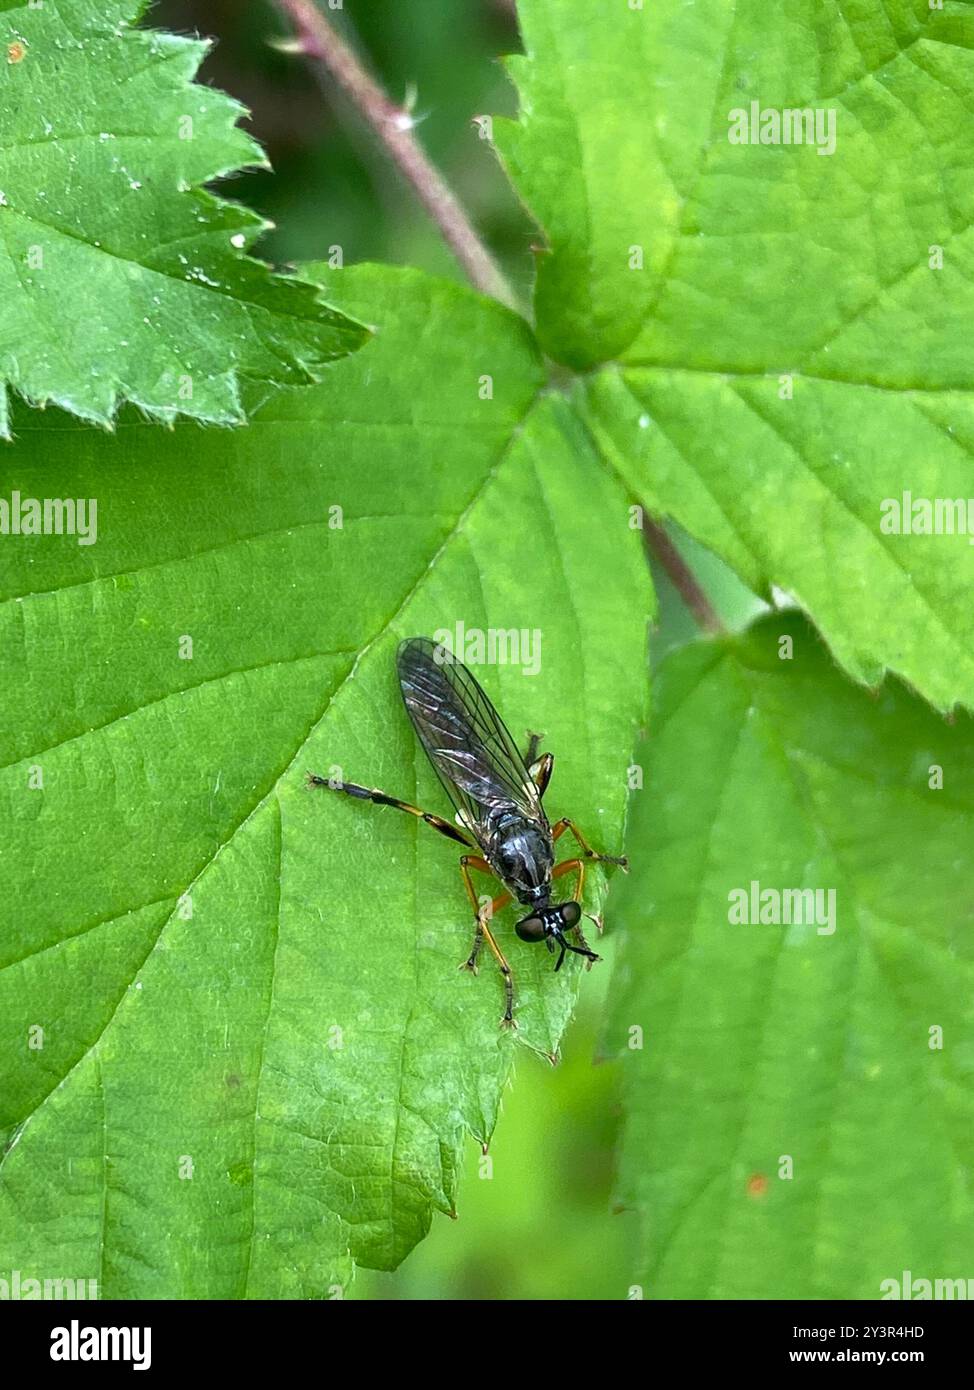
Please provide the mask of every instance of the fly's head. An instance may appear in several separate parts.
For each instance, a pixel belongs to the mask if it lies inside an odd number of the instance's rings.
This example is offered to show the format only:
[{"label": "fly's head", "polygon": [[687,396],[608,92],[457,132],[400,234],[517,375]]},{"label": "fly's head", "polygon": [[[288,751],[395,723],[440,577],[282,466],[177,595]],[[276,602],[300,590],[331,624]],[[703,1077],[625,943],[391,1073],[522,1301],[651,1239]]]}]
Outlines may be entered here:
[{"label": "fly's head", "polygon": [[601,958],[588,948],[573,945],[565,938],[565,932],[578,925],[582,914],[580,903],[573,901],[553,905],[546,900],[534,908],[531,914],[516,924],[515,930],[518,937],[525,942],[544,942],[550,953],[559,947],[559,958],[554,968],[556,972],[560,969],[567,951],[581,955],[594,962]]}]

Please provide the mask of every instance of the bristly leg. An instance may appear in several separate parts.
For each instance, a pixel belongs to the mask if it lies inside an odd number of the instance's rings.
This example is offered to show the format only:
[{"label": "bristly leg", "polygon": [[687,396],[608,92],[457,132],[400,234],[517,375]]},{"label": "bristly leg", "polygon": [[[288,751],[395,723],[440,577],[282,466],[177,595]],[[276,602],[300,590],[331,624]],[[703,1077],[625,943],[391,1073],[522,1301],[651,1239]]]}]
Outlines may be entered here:
[{"label": "bristly leg", "polygon": [[565,817],[558,821],[552,828],[552,841],[556,842],[563,833],[567,830],[572,834],[580,848],[584,858],[599,862],[617,865],[627,872],[629,867],[628,860],[625,856],[612,856],[595,851],[574,822],[569,818]]},{"label": "bristly leg", "polygon": [[460,869],[466,889],[476,916],[475,937],[470,957],[458,967],[477,974],[477,957],[485,938],[496,959],[504,980],[505,994],[505,1011],[499,1026],[516,1029],[517,1025],[513,1018],[514,989],[512,972],[507,961],[487,923],[490,917],[511,902],[511,895],[505,892],[492,899],[490,904],[480,905],[470,874],[471,868],[493,876],[491,866],[481,856],[465,855],[460,862]]},{"label": "bristly leg", "polygon": [[378,789],[369,789],[357,784],[322,777],[309,771],[307,778],[309,786],[333,790],[355,798],[370,801],[374,804],[393,807],[421,820],[448,838],[467,847],[471,847],[471,841],[457,828],[439,816],[425,811],[398,798],[392,797]]},{"label": "bristly leg", "polygon": [[538,751],[545,736],[544,734],[529,731],[529,740],[524,759],[525,764],[529,769],[538,757]]}]

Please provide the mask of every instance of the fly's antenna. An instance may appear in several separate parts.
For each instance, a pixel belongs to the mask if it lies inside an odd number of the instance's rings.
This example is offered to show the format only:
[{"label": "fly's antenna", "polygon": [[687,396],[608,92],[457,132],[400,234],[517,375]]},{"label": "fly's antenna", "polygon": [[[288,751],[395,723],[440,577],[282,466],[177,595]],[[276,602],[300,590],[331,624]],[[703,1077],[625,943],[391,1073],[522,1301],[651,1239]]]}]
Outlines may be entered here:
[{"label": "fly's antenna", "polygon": [[566,950],[581,955],[593,962],[597,962],[602,959],[590,949],[574,946],[567,942],[561,933],[553,933],[558,941],[560,948],[559,958],[554,968],[555,973],[559,970],[564,960]]}]

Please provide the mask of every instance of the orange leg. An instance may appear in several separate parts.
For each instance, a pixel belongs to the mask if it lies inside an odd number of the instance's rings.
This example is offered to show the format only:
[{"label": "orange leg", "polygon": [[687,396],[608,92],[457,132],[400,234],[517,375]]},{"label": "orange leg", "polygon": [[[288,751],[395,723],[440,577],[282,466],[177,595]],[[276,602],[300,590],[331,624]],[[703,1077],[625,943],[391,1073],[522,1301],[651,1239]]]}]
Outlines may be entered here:
[{"label": "orange leg", "polygon": [[537,757],[537,745],[540,740],[541,735],[531,735],[532,742],[525,760],[531,777],[538,790],[539,796],[543,797],[549,783],[553,769],[554,757],[550,752]]},{"label": "orange leg", "polygon": [[581,849],[583,858],[618,865],[628,872],[628,861],[625,857],[605,855],[594,850],[582,833],[570,818],[565,817],[558,821],[552,829],[552,842],[556,842],[566,830],[570,831]]},{"label": "orange leg", "polygon": [[477,957],[485,937],[504,978],[505,996],[505,1012],[500,1023],[502,1027],[516,1027],[513,1017],[513,1003],[514,999],[513,976],[507,961],[487,923],[491,916],[511,902],[511,895],[506,892],[495,897],[489,905],[480,905],[469,871],[475,869],[486,874],[494,874],[489,864],[479,856],[464,855],[459,863],[465,886],[476,916],[475,935],[470,957],[458,967],[477,974]]},{"label": "orange leg", "polygon": [[454,825],[435,814],[426,812],[419,808],[398,798],[389,795],[376,788],[369,789],[357,784],[337,780],[330,780],[310,771],[307,775],[308,786],[334,790],[354,798],[370,801],[377,805],[390,806],[418,818],[446,837],[467,846],[471,845],[471,839]]}]

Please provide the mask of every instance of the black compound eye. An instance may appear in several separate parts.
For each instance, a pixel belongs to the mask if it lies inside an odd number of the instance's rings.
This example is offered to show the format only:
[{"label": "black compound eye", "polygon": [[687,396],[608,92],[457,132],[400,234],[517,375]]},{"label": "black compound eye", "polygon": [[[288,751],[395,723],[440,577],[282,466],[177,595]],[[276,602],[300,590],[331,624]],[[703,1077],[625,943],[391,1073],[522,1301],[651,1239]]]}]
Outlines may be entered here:
[{"label": "black compound eye", "polygon": [[581,908],[579,903],[573,901],[563,904],[559,909],[563,924],[567,927],[573,927],[577,925],[581,917]]},{"label": "black compound eye", "polygon": [[516,924],[515,930],[517,935],[521,940],[529,942],[539,942],[545,938],[545,927],[541,918],[537,916],[529,916]]}]

